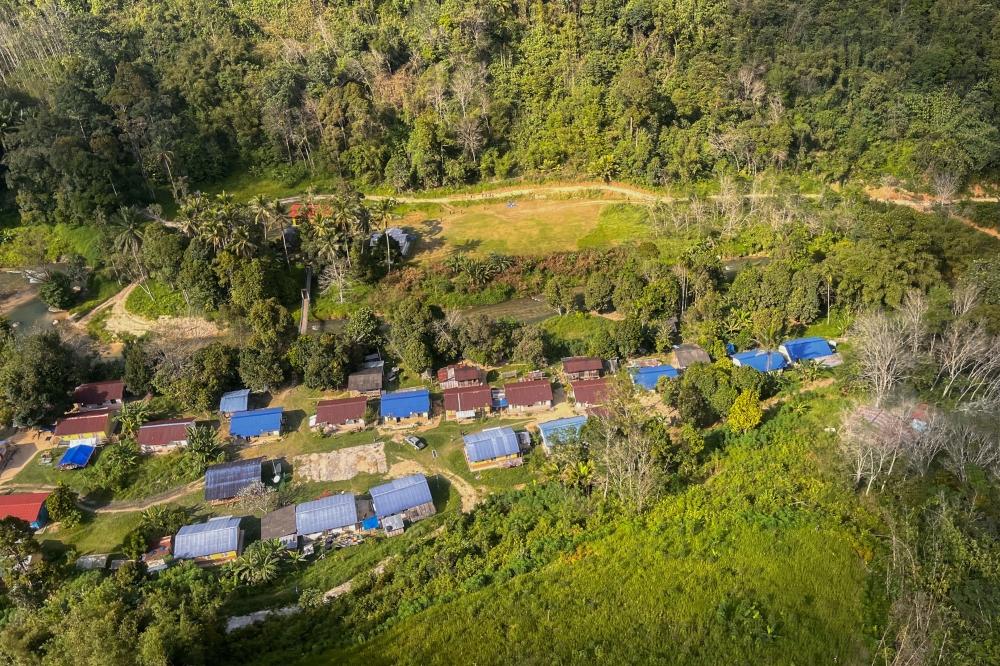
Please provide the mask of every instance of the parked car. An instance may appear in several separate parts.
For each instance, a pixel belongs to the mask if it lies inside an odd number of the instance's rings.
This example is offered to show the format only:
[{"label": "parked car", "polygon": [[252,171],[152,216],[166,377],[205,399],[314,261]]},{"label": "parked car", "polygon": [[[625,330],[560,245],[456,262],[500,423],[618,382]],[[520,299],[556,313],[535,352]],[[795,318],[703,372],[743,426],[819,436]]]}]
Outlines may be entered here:
[{"label": "parked car", "polygon": [[423,450],[427,445],[425,441],[415,436],[411,435],[405,437],[404,440],[412,446],[413,446],[415,450]]}]

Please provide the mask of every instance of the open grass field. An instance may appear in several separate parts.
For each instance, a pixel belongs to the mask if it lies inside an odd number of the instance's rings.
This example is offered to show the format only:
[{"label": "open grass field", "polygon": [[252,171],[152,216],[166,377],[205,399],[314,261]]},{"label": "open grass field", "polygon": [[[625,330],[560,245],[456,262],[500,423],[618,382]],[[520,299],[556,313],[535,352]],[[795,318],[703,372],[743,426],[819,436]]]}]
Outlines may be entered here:
[{"label": "open grass field", "polygon": [[612,203],[598,200],[572,199],[561,200],[537,199],[516,202],[512,208],[505,201],[467,206],[449,210],[433,204],[409,205],[399,209],[404,213],[400,224],[415,230],[418,237],[416,249],[418,259],[424,261],[439,259],[454,251],[485,253],[496,252],[514,255],[537,255],[613,245],[645,235],[648,231],[646,210],[644,206]]}]

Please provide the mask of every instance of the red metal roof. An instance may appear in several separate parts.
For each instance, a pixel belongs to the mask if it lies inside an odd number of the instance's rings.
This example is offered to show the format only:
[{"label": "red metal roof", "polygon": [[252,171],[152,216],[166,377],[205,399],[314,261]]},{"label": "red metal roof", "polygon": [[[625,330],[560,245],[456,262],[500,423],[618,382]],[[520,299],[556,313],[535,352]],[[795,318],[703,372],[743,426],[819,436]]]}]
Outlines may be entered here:
[{"label": "red metal roof", "polygon": [[447,389],[443,392],[446,411],[468,411],[492,406],[492,390],[490,386],[473,386]]},{"label": "red metal roof", "polygon": [[137,443],[142,446],[164,446],[174,442],[187,440],[187,427],[194,427],[196,420],[192,418],[181,418],[183,419],[164,420],[147,423],[140,427],[137,439]]},{"label": "red metal roof", "polygon": [[479,367],[463,364],[459,364],[440,369],[437,373],[438,381],[442,383],[451,380],[460,382],[475,381],[482,382],[482,372]]},{"label": "red metal roof", "polygon": [[49,493],[32,493],[30,494],[15,494],[0,496],[0,518],[11,516],[17,517],[30,523],[36,521]]},{"label": "red metal roof", "polygon": [[563,359],[563,366],[564,372],[572,374],[591,371],[599,371],[603,370],[603,363],[601,359],[589,357],[572,357]]},{"label": "red metal roof", "polygon": [[73,398],[73,402],[77,404],[88,405],[100,405],[113,400],[121,400],[124,392],[124,385],[122,380],[111,380],[108,381],[84,384],[75,389]]},{"label": "red metal roof", "polygon": [[344,424],[349,420],[357,420],[363,417],[367,408],[367,399],[363,397],[354,397],[350,398],[319,401],[317,406],[316,423]]},{"label": "red metal roof", "polygon": [[545,380],[533,381],[510,383],[504,385],[505,397],[509,406],[530,406],[553,399],[551,383]]},{"label": "red metal roof", "polygon": [[110,435],[111,426],[110,422],[113,409],[103,409],[90,412],[82,412],[78,414],[72,414],[58,421],[54,434],[59,437],[64,436],[102,432]]},{"label": "red metal roof", "polygon": [[574,398],[577,403],[592,405],[596,405],[603,402],[607,381],[606,377],[600,379],[584,380],[576,381],[571,384],[574,394]]}]

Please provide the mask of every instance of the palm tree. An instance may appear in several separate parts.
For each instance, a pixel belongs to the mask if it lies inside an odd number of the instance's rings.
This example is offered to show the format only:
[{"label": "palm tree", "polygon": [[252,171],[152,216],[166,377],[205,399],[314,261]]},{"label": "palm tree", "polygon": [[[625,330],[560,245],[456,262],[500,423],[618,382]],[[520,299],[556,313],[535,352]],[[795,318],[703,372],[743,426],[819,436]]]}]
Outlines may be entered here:
[{"label": "palm tree", "polygon": [[271,202],[264,194],[258,194],[251,199],[250,204],[250,209],[253,214],[254,222],[260,226],[266,239],[272,223],[271,210]]},{"label": "palm tree", "polygon": [[151,156],[154,161],[158,162],[164,166],[168,173],[168,177],[170,181],[173,196],[176,201],[177,197],[177,187],[172,175],[171,164],[175,154],[171,151],[166,149],[160,141],[157,141],[153,147]]},{"label": "palm tree", "polygon": [[180,232],[189,237],[193,237],[198,235],[200,225],[204,222],[208,208],[208,204],[200,191],[184,199],[185,200],[180,208],[178,219],[181,221]]},{"label": "palm tree", "polygon": [[280,559],[285,549],[279,541],[277,539],[266,541],[256,541],[246,549],[241,557],[234,561],[232,571],[235,577],[251,585],[255,585],[269,582],[277,577]]},{"label": "palm tree", "polygon": [[340,226],[344,233],[345,237],[350,238],[350,232],[353,225],[354,217],[352,211],[344,200],[338,197],[333,202],[331,209],[330,216],[334,223]]},{"label": "palm tree", "polygon": [[199,236],[202,241],[212,246],[216,253],[225,246],[228,239],[228,230],[224,224],[220,221],[216,215],[211,215],[199,226]]},{"label": "palm tree", "polygon": [[202,426],[200,427],[189,427],[186,432],[187,440],[184,462],[195,477],[203,474],[208,465],[224,462],[225,454],[221,447],[216,430],[212,428]]},{"label": "palm tree", "polygon": [[272,221],[272,224],[280,230],[287,265],[290,271],[290,263],[285,232],[287,226],[291,223],[290,206],[286,203],[279,200],[274,200],[269,207],[269,216]]},{"label": "palm tree", "polygon": [[135,437],[138,433],[140,427],[149,420],[150,411],[150,405],[144,400],[140,400],[123,404],[117,411],[113,419],[121,424],[122,435],[126,437]]},{"label": "palm tree", "polygon": [[388,270],[391,272],[391,262],[389,238],[388,232],[389,224],[396,218],[392,211],[396,207],[397,203],[393,198],[384,198],[377,201],[372,211],[372,219],[375,224],[382,227],[383,233],[386,243],[386,262]]},{"label": "palm tree", "polygon": [[143,241],[142,223],[135,208],[122,206],[116,214],[116,230],[113,244],[116,251],[126,255],[131,254],[135,264],[144,289],[152,301],[153,298],[148,286],[144,284],[147,279],[144,265],[139,256]]},{"label": "palm tree", "polygon": [[239,225],[232,231],[227,248],[234,254],[244,259],[250,259],[256,246],[251,242],[249,231],[245,225]]},{"label": "palm tree", "polygon": [[766,309],[757,312],[752,316],[754,337],[758,343],[767,355],[766,372],[771,370],[771,356],[779,347],[782,339],[785,322],[784,313],[777,309]]}]

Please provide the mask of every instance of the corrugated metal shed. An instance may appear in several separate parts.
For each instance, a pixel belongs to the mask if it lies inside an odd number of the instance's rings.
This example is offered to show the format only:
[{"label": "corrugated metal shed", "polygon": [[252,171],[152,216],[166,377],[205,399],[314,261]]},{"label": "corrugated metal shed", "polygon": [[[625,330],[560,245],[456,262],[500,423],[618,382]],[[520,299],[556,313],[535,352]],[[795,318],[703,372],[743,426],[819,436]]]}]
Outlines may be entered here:
[{"label": "corrugated metal shed", "polygon": [[141,426],[136,441],[141,446],[163,446],[178,441],[186,441],[188,427],[194,428],[196,421],[192,418],[176,419],[150,422]]},{"label": "corrugated metal shed", "polygon": [[519,446],[517,436],[511,427],[498,427],[487,429],[481,432],[464,436],[467,457],[470,462],[478,462],[519,453]]},{"label": "corrugated metal shed", "polygon": [[685,369],[695,362],[701,362],[710,363],[711,359],[707,353],[699,346],[695,344],[683,344],[674,348],[675,364],[678,369]]},{"label": "corrugated metal shed", "polygon": [[348,376],[348,386],[349,390],[365,393],[381,390],[383,381],[383,368],[381,364],[379,366],[363,369]]},{"label": "corrugated metal shed", "polygon": [[123,397],[124,389],[124,384],[122,380],[111,380],[109,381],[90,383],[79,386],[74,390],[73,402],[77,404],[86,405],[99,405],[116,400],[120,401]]},{"label": "corrugated metal shed", "polygon": [[248,407],[248,402],[250,389],[244,389],[240,390],[224,393],[221,399],[219,411],[223,413],[230,413],[246,411]]},{"label": "corrugated metal shed", "polygon": [[261,540],[267,540],[280,539],[287,536],[296,534],[296,505],[290,505],[266,514],[261,518]]},{"label": "corrugated metal shed", "polygon": [[647,390],[655,390],[660,377],[665,376],[672,378],[678,377],[677,369],[672,366],[666,365],[636,368],[630,370],[634,382],[639,386]]},{"label": "corrugated metal shed", "polygon": [[430,407],[429,390],[423,389],[410,391],[401,391],[383,395],[381,400],[380,415],[384,418],[407,418],[414,414],[429,413]]},{"label": "corrugated metal shed", "polygon": [[522,407],[529,407],[539,403],[551,401],[553,397],[551,383],[545,379],[544,380],[530,381],[510,383],[504,385],[505,398],[509,406]]},{"label": "corrugated metal shed", "polygon": [[85,445],[77,445],[79,446],[70,447],[57,463],[57,467],[61,469],[73,469],[82,468],[87,465],[95,450],[95,446]]},{"label": "corrugated metal shed", "polygon": [[383,518],[433,501],[426,478],[421,474],[413,474],[370,489],[376,515]]},{"label": "corrugated metal shed", "polygon": [[825,339],[818,337],[809,337],[786,341],[779,346],[779,351],[787,358],[789,362],[819,358],[832,355],[833,351],[828,343]]},{"label": "corrugated metal shed", "polygon": [[352,526],[359,522],[354,493],[344,493],[297,505],[295,512],[295,520],[297,532],[302,535],[310,534]]},{"label": "corrugated metal shed", "polygon": [[577,416],[568,418],[559,419],[538,424],[539,430],[541,434],[543,442],[546,447],[551,446],[551,439],[555,435],[565,438],[570,437],[575,437],[588,419],[584,416]]},{"label": "corrugated metal shed", "polygon": [[230,516],[212,518],[206,523],[185,526],[180,529],[174,540],[174,557],[180,559],[189,559],[238,550],[239,544],[240,523],[241,519]]},{"label": "corrugated metal shed", "polygon": [[230,434],[235,436],[248,437],[257,437],[264,433],[280,430],[283,407],[268,408],[235,413],[231,418],[230,425]]},{"label": "corrugated metal shed", "polygon": [[367,408],[367,399],[363,396],[343,399],[324,400],[317,403],[316,423],[328,423],[341,425],[351,421],[357,421],[363,417]]},{"label": "corrugated metal shed", "polygon": [[234,497],[244,488],[256,481],[261,480],[261,465],[264,460],[263,456],[251,459],[235,461],[209,466],[206,471],[205,500],[209,501],[229,499]]},{"label": "corrugated metal shed", "polygon": [[784,357],[780,353],[775,351],[767,352],[764,350],[751,350],[730,355],[734,365],[751,367],[763,372],[775,371],[783,368],[787,365]]}]

